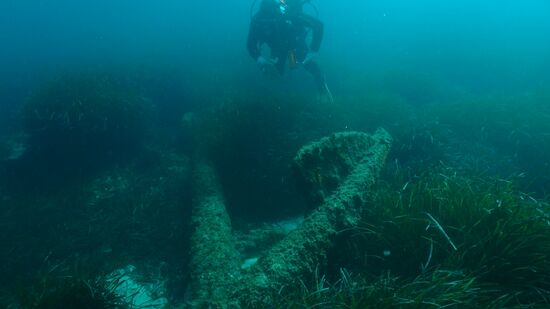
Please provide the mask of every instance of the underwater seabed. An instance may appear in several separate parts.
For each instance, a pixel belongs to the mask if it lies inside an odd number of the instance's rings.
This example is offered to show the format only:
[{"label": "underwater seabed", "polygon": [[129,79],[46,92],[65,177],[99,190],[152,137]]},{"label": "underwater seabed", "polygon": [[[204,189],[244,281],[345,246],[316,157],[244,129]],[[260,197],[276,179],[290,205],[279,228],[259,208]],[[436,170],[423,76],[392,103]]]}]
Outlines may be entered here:
[{"label": "underwater seabed", "polygon": [[[153,120],[163,105],[155,97],[104,79],[81,76],[70,84],[62,79],[30,99],[22,113],[23,129],[0,144],[2,230],[0,305],[10,308],[222,308],[231,306],[245,308],[389,308],[402,307],[509,308],[546,307],[550,305],[550,242],[549,207],[545,195],[550,173],[546,160],[550,155],[550,108],[545,94],[504,97],[463,95],[452,100],[418,106],[396,92],[380,91],[361,96],[336,96],[336,105],[322,105],[300,95],[266,97],[239,93],[206,110],[184,114],[174,139],[160,139]],[[121,137],[134,149],[130,153],[114,146]],[[64,181],[46,181],[60,167]],[[78,140],[91,136],[88,143],[60,142]],[[92,170],[80,165],[92,162]],[[66,155],[53,155],[52,148]],[[89,153],[79,159],[71,155]],[[95,104],[107,98],[109,104]]]}]

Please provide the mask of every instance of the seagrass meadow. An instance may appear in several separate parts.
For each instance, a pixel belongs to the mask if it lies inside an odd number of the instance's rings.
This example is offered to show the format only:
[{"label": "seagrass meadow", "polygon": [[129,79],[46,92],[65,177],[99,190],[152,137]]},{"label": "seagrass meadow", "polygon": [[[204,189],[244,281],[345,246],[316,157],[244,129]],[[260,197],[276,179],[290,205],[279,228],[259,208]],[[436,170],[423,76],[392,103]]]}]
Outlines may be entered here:
[{"label": "seagrass meadow", "polygon": [[[434,307],[503,308],[546,307],[549,295],[550,229],[546,196],[548,144],[550,112],[545,94],[507,97],[473,95],[438,104],[415,105],[395,93],[370,90],[368,95],[336,96],[337,104],[323,105],[300,94],[264,97],[239,93],[219,103],[160,128],[155,122],[161,107],[151,95],[113,81],[125,72],[90,72],[70,78],[64,77],[51,82],[29,99],[20,115],[24,130],[6,139],[2,172],[2,268],[1,297],[4,306],[31,308],[96,308],[154,306],[161,307],[194,306],[193,298],[193,247],[190,242],[195,226],[190,220],[196,192],[192,172],[198,158],[209,158],[215,169],[232,229],[228,232],[236,254],[232,258],[238,269],[246,260],[260,258],[274,245],[285,238],[316,208],[315,199],[307,198],[306,187],[298,185],[291,164],[300,147],[338,130],[371,132],[383,126],[393,138],[390,152],[361,206],[359,220],[330,234],[331,244],[313,269],[302,276],[297,286],[282,286],[271,299],[274,308],[355,308]],[[130,287],[120,288],[131,279],[147,292],[142,304],[127,294]],[[19,143],[27,148],[19,158],[7,159]],[[322,169],[315,177],[328,183],[332,174]],[[98,135],[98,139],[66,138],[67,134]],[[120,139],[134,146],[117,148],[106,146]],[[80,122],[54,115],[82,115]],[[43,128],[35,134],[32,128],[39,119]],[[135,268],[130,274],[122,271],[130,265]],[[58,94],[71,98],[64,104]],[[139,79],[128,72],[124,79]],[[110,104],[102,105],[95,102],[108,99]],[[218,257],[225,266],[226,254]],[[95,84],[100,80],[109,87]]]},{"label": "seagrass meadow", "polygon": [[280,76],[265,76],[247,52],[247,35],[251,19],[265,1],[280,8],[281,2],[268,0],[219,4],[170,0],[154,4],[147,1],[98,1],[92,5],[84,1],[60,1],[56,4],[5,1],[0,4],[0,68],[0,308],[18,309],[205,308],[345,308],[550,308],[550,3],[540,0],[527,2],[466,0],[456,3],[432,1],[302,1],[304,12],[324,22],[324,34],[317,60],[330,92],[318,93],[314,80],[299,62]]}]

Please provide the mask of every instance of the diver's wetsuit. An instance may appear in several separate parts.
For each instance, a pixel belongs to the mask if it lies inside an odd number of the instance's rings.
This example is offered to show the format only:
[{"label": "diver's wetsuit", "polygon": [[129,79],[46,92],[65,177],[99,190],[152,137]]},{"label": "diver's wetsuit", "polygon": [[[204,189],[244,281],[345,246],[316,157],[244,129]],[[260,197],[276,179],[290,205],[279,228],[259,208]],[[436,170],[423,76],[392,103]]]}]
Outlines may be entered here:
[{"label": "diver's wetsuit", "polygon": [[[279,59],[275,65],[280,74],[284,73],[288,57],[290,51],[295,51],[296,61],[300,63],[304,61],[309,51],[318,52],[323,38],[323,26],[322,22],[302,12],[291,13],[284,15],[275,13],[265,10],[261,10],[254,15],[250,25],[247,46],[248,52],[256,61],[261,54],[260,48],[263,43],[267,44],[271,50],[271,57]],[[310,61],[303,67],[313,75],[317,87],[320,92],[325,91],[325,82],[324,77],[318,65],[315,61]],[[309,28],[312,30],[312,40],[309,49],[306,40]]]}]

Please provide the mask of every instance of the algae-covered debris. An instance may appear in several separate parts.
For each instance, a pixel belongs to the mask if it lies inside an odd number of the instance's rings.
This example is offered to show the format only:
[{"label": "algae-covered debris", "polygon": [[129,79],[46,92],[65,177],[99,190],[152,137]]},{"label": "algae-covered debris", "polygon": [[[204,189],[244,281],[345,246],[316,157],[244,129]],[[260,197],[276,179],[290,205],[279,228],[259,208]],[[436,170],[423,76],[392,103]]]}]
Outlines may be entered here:
[{"label": "algae-covered debris", "polygon": [[375,134],[380,136],[378,141],[376,138],[370,138],[366,133],[352,132],[348,132],[338,133],[322,139],[319,141],[303,147],[298,153],[293,164],[295,174],[301,192],[305,194],[308,202],[312,208],[318,206],[330,195],[335,191],[345,178],[349,176],[360,163],[368,157],[377,155],[369,152],[379,150],[375,147],[375,143],[391,143],[391,138],[383,136],[385,131],[380,130]]},{"label": "algae-covered debris", "polygon": [[[195,230],[192,241],[192,260],[195,300],[194,305],[198,307],[203,306],[259,308],[271,305],[276,295],[298,286],[304,277],[313,273],[316,268],[326,262],[327,251],[331,249],[337,231],[352,226],[358,222],[361,209],[369,193],[368,189],[375,181],[384,163],[392,141],[391,137],[384,129],[380,129],[373,135],[357,132],[338,133],[302,148],[298,153],[295,162],[297,173],[303,177],[302,184],[312,182],[304,194],[310,194],[310,190],[325,190],[322,203],[299,226],[252,265],[244,269],[239,268],[240,257],[233,239],[230,220],[226,210],[222,192],[216,172],[212,165],[204,161],[196,163],[194,177],[195,195],[193,221]],[[333,177],[332,187],[324,187],[322,183],[316,182],[316,177]]]},{"label": "algae-covered debris", "polygon": [[229,302],[231,290],[240,275],[240,261],[239,254],[235,248],[230,219],[227,212],[220,183],[215,169],[209,162],[200,161],[195,164],[193,173],[194,191],[192,222],[195,230],[191,240],[191,248],[192,252],[191,263],[193,282],[193,294],[198,304],[210,303],[215,304],[223,304]]}]

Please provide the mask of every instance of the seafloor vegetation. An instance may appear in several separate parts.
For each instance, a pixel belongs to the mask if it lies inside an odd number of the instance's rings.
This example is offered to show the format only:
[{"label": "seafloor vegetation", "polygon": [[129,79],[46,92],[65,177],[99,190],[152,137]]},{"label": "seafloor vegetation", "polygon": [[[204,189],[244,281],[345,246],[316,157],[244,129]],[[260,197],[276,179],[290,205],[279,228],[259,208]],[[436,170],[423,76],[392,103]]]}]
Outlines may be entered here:
[{"label": "seafloor vegetation", "polygon": [[[189,271],[192,203],[191,172],[197,153],[211,158],[217,168],[242,257],[257,255],[282,237],[287,230],[272,223],[305,214],[303,194],[295,186],[290,164],[300,146],[334,132],[353,130],[371,132],[382,126],[394,137],[393,147],[384,169],[368,200],[359,226],[338,232],[337,246],[309,278],[304,278],[301,290],[281,290],[276,308],[422,308],[443,307],[466,308],[537,308],[550,306],[550,227],[546,188],[550,182],[550,109],[548,92],[511,95],[470,94],[427,78],[415,81],[415,75],[396,72],[386,88],[367,82],[362,91],[337,96],[335,105],[319,104],[309,96],[293,93],[266,94],[235,90],[201,96],[188,78],[163,72],[115,72],[74,73],[56,79],[36,91],[23,106],[18,117],[20,127],[0,143],[0,245],[0,306],[11,308],[69,308],[182,307],[191,300]],[[125,293],[120,287],[130,279],[123,271],[133,264],[131,280],[151,287],[145,300],[136,300],[139,292]]]}]

